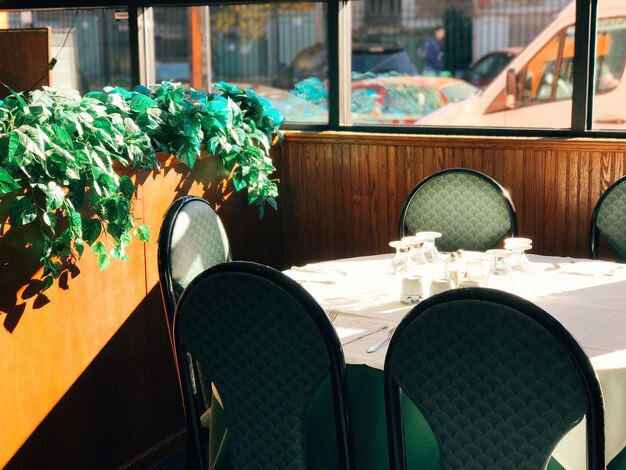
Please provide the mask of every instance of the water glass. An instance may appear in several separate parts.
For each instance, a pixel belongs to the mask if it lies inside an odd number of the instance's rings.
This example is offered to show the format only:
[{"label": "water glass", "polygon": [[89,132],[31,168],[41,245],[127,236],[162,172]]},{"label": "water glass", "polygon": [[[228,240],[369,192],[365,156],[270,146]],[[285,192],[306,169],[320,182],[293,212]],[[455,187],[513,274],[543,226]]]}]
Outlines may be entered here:
[{"label": "water glass", "polygon": [[413,269],[413,263],[410,257],[411,244],[399,239],[398,241],[393,241],[388,244],[392,247],[396,249],[396,253],[389,266],[387,272],[388,274],[392,275],[407,276]]},{"label": "water glass", "polygon": [[487,276],[486,283],[487,287],[488,287],[514,293],[515,286],[512,272],[509,266],[509,258],[512,253],[510,250],[502,249],[493,249],[486,252],[491,258],[491,262],[489,272]]}]

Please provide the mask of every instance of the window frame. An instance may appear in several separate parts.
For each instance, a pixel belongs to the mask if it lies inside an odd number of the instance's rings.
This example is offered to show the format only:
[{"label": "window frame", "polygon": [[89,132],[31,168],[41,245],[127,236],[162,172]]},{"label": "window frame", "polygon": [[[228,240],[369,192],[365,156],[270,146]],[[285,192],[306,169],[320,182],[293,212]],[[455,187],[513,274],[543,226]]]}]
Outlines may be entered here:
[{"label": "window frame", "polygon": [[[416,126],[352,125],[349,106],[350,92],[350,65],[351,31],[350,24],[351,0],[309,0],[307,1],[327,3],[328,12],[327,19],[329,71],[329,124],[285,123],[284,130],[359,132],[376,133],[414,134],[477,136],[547,137],[568,138],[590,137],[597,138],[626,138],[626,131],[594,129],[592,118],[595,81],[595,57],[597,14],[597,0],[576,0],[576,22],[574,52],[573,81],[571,128],[561,129],[509,128]],[[251,0],[227,0],[175,2],[171,0],[133,0],[129,1],[95,0],[0,0],[0,10],[40,10],[86,8],[127,8],[129,13],[129,27],[131,54],[131,67],[133,83],[138,84],[143,74],[140,64],[143,52],[140,37],[140,17],[144,8],[155,6],[198,6],[255,3]],[[277,3],[282,0],[263,0]]]}]

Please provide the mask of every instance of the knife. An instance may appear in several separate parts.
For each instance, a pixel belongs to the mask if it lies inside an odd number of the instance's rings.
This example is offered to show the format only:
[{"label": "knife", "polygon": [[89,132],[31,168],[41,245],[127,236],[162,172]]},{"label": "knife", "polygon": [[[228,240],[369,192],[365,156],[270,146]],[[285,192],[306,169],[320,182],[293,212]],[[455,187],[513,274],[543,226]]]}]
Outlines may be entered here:
[{"label": "knife", "polygon": [[344,346],[350,344],[359,340],[363,338],[377,333],[385,330],[389,328],[387,327],[389,326],[386,325],[374,330],[366,332],[360,335],[350,339],[342,344],[342,346]]}]

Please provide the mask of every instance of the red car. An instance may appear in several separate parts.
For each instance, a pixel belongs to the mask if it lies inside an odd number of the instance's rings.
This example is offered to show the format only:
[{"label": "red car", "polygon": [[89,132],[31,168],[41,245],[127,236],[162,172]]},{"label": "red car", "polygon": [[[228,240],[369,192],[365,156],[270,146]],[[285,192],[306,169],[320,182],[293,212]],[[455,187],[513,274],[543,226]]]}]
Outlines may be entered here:
[{"label": "red car", "polygon": [[460,79],[449,77],[406,76],[400,77],[382,77],[355,81],[352,85],[352,117],[355,124],[365,123],[388,124],[413,124],[426,115],[450,103],[461,101],[477,92],[478,88]]}]

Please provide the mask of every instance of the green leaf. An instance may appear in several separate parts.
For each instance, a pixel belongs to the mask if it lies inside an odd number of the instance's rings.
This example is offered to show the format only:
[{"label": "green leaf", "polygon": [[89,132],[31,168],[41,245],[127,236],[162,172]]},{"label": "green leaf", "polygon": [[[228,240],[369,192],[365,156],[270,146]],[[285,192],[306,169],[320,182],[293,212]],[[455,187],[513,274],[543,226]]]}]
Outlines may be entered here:
[{"label": "green leaf", "polygon": [[41,292],[43,292],[50,288],[53,284],[54,280],[52,275],[47,275],[49,276],[45,276],[42,280]]},{"label": "green leaf", "polygon": [[156,101],[153,100],[149,97],[143,94],[135,94],[132,98],[130,102],[130,106],[133,111],[138,112],[145,112],[149,108],[153,107],[157,105]]},{"label": "green leaf", "polygon": [[106,248],[103,242],[96,242],[91,245],[92,250],[95,254],[102,255],[106,254]]},{"label": "green leaf", "polygon": [[141,85],[138,85],[134,87],[133,91],[137,93],[140,93],[144,95],[150,95],[150,91],[149,88],[146,87]]},{"label": "green leaf", "polygon": [[27,151],[42,158],[44,157],[43,149],[39,146],[25,133],[18,129],[14,131],[18,136],[19,142]]},{"label": "green leaf", "polygon": [[33,222],[37,216],[37,208],[31,202],[30,198],[23,196],[17,197],[10,209],[10,219],[11,225],[15,226],[24,225]]},{"label": "green leaf", "polygon": [[101,102],[106,104],[107,100],[107,94],[103,92],[97,91],[91,91],[83,95],[87,98],[90,98],[95,99]]},{"label": "green leaf", "polygon": [[74,241],[74,246],[78,254],[79,258],[81,257],[84,251],[84,243],[82,239],[78,238],[77,237]]},{"label": "green leaf", "polygon": [[124,175],[124,176],[120,177],[119,184],[119,192],[123,194],[127,199],[131,199],[133,196],[135,191],[134,184],[130,177]]},{"label": "green leaf", "polygon": [[19,136],[16,131],[12,131],[9,137],[7,149],[7,159],[9,162],[13,161],[15,155],[19,146]]},{"label": "green leaf", "polygon": [[42,219],[45,225],[50,228],[51,235],[52,234],[54,233],[55,225],[56,227],[57,218],[56,214],[52,212],[43,212],[42,217]]},{"label": "green leaf", "polygon": [[117,260],[126,261],[128,260],[128,256],[125,253],[123,244],[118,244],[111,250],[111,254],[112,258]]},{"label": "green leaf", "polygon": [[53,181],[49,181],[47,185],[45,192],[46,202],[46,211],[50,212],[55,210],[62,206],[65,196],[62,188]]},{"label": "green leaf", "polygon": [[111,259],[109,255],[105,253],[106,254],[100,254],[97,259],[97,263],[100,270],[104,270],[105,269],[109,266]]},{"label": "green leaf", "polygon": [[20,184],[18,184],[4,168],[0,167],[0,195],[8,193],[20,189]]},{"label": "green leaf", "polygon": [[269,197],[267,198],[267,202],[274,210],[278,211],[278,206],[276,201],[274,197]]},{"label": "green leaf", "polygon": [[70,225],[69,229],[70,229],[72,235],[77,238],[82,238],[83,235],[82,230],[82,221],[80,213],[72,208],[69,208],[69,219]]},{"label": "green leaf", "polygon": [[148,226],[144,224],[136,228],[134,234],[137,239],[143,242],[148,242],[150,238],[150,230]]}]

